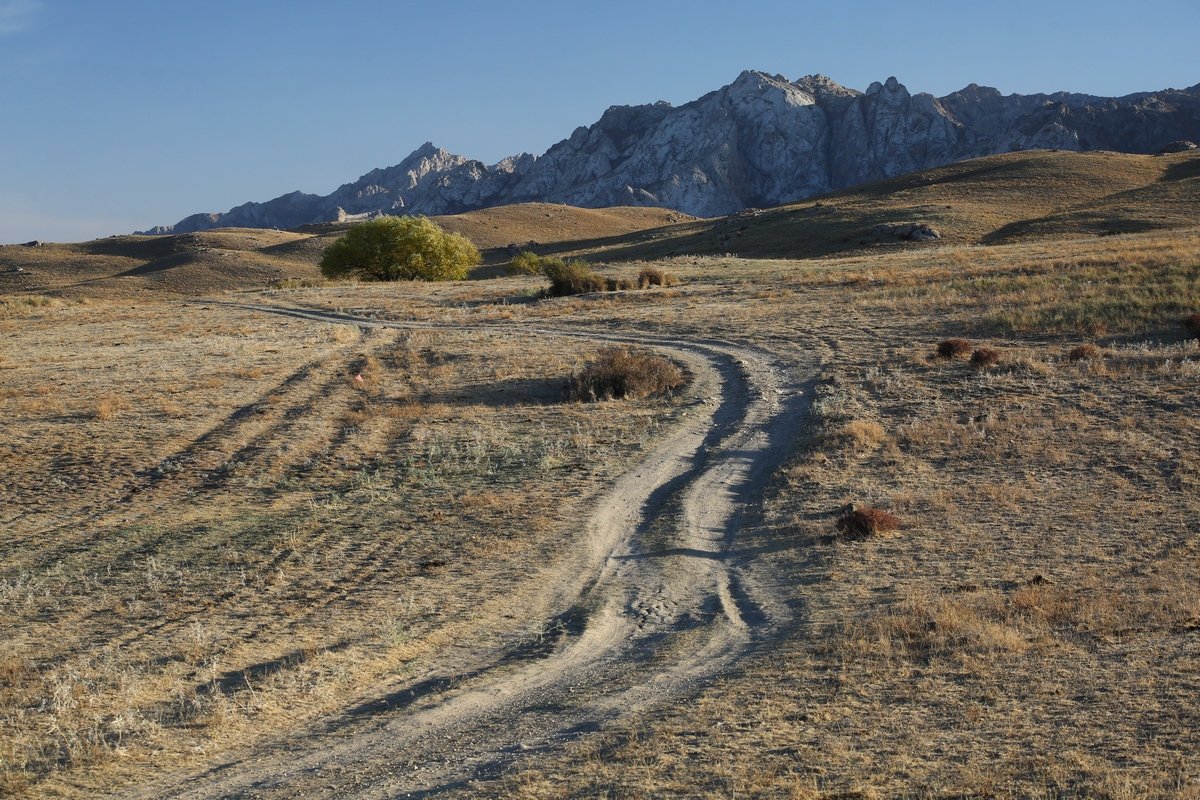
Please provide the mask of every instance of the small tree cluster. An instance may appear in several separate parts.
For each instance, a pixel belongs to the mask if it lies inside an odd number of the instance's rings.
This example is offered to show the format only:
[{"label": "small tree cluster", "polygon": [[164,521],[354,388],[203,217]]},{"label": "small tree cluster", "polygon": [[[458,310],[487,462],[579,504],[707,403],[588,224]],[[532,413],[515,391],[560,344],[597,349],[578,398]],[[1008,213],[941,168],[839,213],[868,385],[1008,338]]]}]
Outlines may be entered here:
[{"label": "small tree cluster", "polygon": [[387,216],[354,225],[340,238],[327,248],[320,263],[321,273],[328,278],[355,277],[365,280],[384,281],[407,280],[463,280],[469,268],[480,263],[480,252],[467,238],[459,234],[447,232],[431,220],[422,216],[391,217]]}]

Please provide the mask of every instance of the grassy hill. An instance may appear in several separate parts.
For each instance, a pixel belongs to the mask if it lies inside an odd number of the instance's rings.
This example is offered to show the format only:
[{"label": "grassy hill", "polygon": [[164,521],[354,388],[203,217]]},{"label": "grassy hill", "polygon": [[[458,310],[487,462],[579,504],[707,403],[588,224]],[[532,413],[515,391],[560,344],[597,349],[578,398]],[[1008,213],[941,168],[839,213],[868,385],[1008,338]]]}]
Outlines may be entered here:
[{"label": "grassy hill", "polygon": [[[1200,157],[1023,152],[944,168],[782,208],[671,224],[662,210],[515,206],[444,219],[488,247],[489,269],[521,243],[592,258],[606,277],[630,277],[662,254],[678,286],[515,302],[545,283],[536,275],[440,284],[328,284],[185,303],[183,295],[308,276],[338,226],[290,232],[238,230],[1,250],[0,299],[0,529],[0,797],[156,796],[165,774],[190,798],[242,767],[269,775],[257,797],[403,794],[441,765],[466,764],[473,777],[438,796],[973,797],[1196,797],[1200,779],[1200,537],[1200,325],[1200,240],[1196,196]],[[699,548],[689,498],[713,495],[694,480],[669,479],[680,501],[610,502],[615,481],[652,481],[664,436],[697,436],[681,471],[751,458],[760,437],[796,423],[783,465],[748,482],[732,537]],[[729,381],[714,392],[585,404],[566,399],[571,378],[616,337],[726,353]],[[662,509],[603,570],[617,575],[637,560],[663,565],[639,604],[619,585],[611,603],[581,602],[579,559],[596,552],[595,509],[640,514],[644,504]],[[568,693],[529,687],[530,715],[496,684],[547,658],[588,650],[611,611],[638,627],[674,617],[673,627],[627,640],[633,658],[578,667]],[[485,769],[459,755],[486,736],[408,727],[408,714],[465,701],[470,717],[511,725],[524,744]],[[634,694],[613,694],[622,672],[694,664],[707,652],[729,659],[712,682],[698,679],[661,702],[640,693],[665,673],[625,672]],[[885,242],[873,225],[922,220],[944,234],[933,244]],[[838,525],[851,506],[886,510],[901,527],[864,534]],[[555,742],[523,737],[542,711],[580,714]],[[709,631],[741,633],[724,603],[743,609],[744,650],[698,647]],[[395,745],[393,733],[428,739],[431,759]],[[329,751],[359,760],[288,771]],[[678,584],[697,569],[729,583]],[[122,298],[74,304],[43,295]],[[386,745],[360,747],[364,731]]]},{"label": "grassy hill", "polygon": [[[516,249],[613,261],[643,260],[682,255],[732,255],[761,258],[810,258],[901,244],[892,234],[877,232],[880,225],[917,222],[932,226],[943,238],[932,244],[999,244],[1052,238],[1106,235],[1188,227],[1200,223],[1200,156],[1190,153],[1156,156],[1093,152],[1034,151],[989,157],[920,172],[778,208],[748,210],[725,218],[698,219],[663,208],[584,209],[552,204],[520,204],[437,218],[440,225],[470,237],[483,251],[485,264],[475,277],[492,277]],[[42,293],[72,297],[124,297],[162,294],[187,296],[222,290],[257,288],[283,280],[316,280],[321,252],[349,225],[329,224],[289,231],[228,229],[161,237],[119,236],[84,243],[0,247],[0,294]]]},{"label": "grassy hill", "polygon": [[[320,279],[317,265],[325,248],[349,226],[345,224],[329,224],[288,231],[260,229],[224,229],[168,236],[116,236],[77,244],[11,245],[0,247],[0,294],[42,293],[72,297],[135,297],[156,294],[188,296],[223,290],[257,288],[279,281]],[[694,218],[667,209],[647,208],[582,209],[536,202],[436,218],[447,229],[464,234],[483,249],[488,264],[508,260],[508,245],[558,246],[561,242],[582,240],[603,241],[621,240],[632,233]]]},{"label": "grassy hill", "polygon": [[772,209],[745,211],[726,218],[697,221],[643,234],[606,250],[607,258],[651,258],[682,254],[780,258],[818,257],[898,242],[873,230],[880,224],[915,222],[927,223],[942,235],[941,244],[989,244],[1059,237],[1078,237],[1185,227],[1200,223],[1200,156],[1189,154],[1150,156],[1097,152],[1030,151],[983,158],[916,173]]}]

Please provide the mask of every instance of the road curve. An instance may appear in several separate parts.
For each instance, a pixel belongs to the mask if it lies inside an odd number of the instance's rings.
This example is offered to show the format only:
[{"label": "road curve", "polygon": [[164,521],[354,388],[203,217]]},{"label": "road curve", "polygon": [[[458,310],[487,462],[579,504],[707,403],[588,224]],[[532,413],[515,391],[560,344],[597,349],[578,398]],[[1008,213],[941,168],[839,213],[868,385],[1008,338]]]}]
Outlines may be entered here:
[{"label": "road curve", "polygon": [[728,342],[581,330],[549,325],[500,324],[460,325],[391,321],[296,307],[227,303],[246,310],[363,327],[504,331],[652,347],[686,364],[694,379],[686,390],[687,412],[652,449],[600,497],[586,523],[585,548],[565,555],[547,589],[556,614],[543,625],[556,634],[545,647],[476,654],[456,662],[451,679],[444,674],[419,676],[401,692],[312,726],[304,732],[238,754],[204,772],[169,775],[134,796],[199,798],[328,796],[367,798],[434,795],[464,787],[468,781],[496,776],[526,753],[593,731],[619,716],[687,696],[728,667],[755,642],[773,637],[788,623],[788,611],[758,573],[730,555],[744,511],[754,503],[766,478],[790,451],[807,407],[807,389],[772,353]]}]

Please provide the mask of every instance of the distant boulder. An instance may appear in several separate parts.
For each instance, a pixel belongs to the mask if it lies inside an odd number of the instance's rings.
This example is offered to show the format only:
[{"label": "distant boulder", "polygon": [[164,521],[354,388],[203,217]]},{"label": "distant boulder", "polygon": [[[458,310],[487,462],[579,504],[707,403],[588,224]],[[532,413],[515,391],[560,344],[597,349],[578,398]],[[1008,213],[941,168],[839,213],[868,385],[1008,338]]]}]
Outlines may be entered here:
[{"label": "distant boulder", "polygon": [[938,240],[942,235],[928,224],[914,222],[912,223],[885,223],[874,226],[871,230],[871,234],[876,238],[918,242]]}]

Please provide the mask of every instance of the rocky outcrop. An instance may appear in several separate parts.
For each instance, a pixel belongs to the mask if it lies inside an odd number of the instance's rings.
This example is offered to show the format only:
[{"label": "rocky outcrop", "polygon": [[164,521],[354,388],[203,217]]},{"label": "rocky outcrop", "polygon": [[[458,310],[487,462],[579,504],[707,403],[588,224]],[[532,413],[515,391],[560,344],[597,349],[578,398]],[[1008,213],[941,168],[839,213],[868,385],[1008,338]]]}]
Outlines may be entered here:
[{"label": "rocky outcrop", "polygon": [[998,90],[973,84],[944,97],[911,93],[894,78],[872,84],[865,92],[848,89],[821,75],[795,80],[747,70],[731,84],[677,108],[665,103],[609,108],[593,126],[579,128],[540,157],[522,154],[490,166],[425,144],[395,166],[373,171],[325,196],[296,192],[262,203],[247,203],[222,214],[197,214],[149,233],[177,233],[223,226],[288,228],[373,214],[449,214],[516,202],[545,201],[588,207],[650,204],[701,216],[725,215],[748,207],[775,205],[858,184],[975,157],[1026,149],[1107,150],[1154,154],[1177,142],[1200,139],[1200,86],[1112,98],[1066,93],[1004,96]]}]

